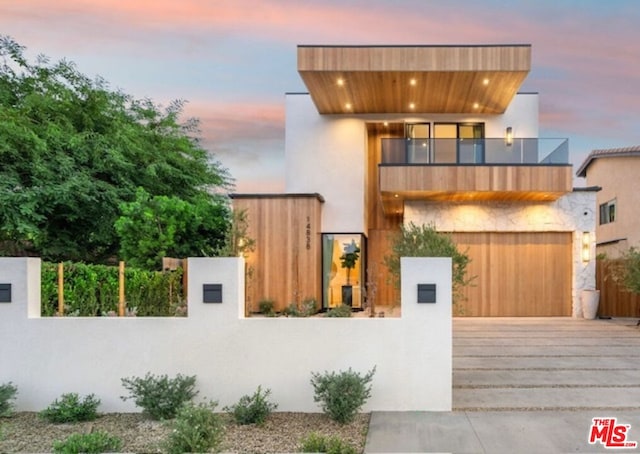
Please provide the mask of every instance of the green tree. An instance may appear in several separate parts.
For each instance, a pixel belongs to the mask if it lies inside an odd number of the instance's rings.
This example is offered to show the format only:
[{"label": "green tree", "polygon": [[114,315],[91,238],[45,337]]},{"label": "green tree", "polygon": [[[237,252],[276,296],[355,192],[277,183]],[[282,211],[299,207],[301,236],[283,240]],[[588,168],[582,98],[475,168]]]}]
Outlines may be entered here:
[{"label": "green tree", "polygon": [[133,266],[143,268],[157,268],[161,263],[162,257],[213,256],[222,247],[228,227],[229,214],[226,206],[219,204],[211,204],[208,198],[201,197],[192,201],[187,201],[171,196],[151,196],[141,187],[136,194],[136,199],[132,202],[120,204],[122,214],[115,223],[116,231],[120,239],[120,257]]},{"label": "green tree", "polygon": [[[223,230],[227,228],[229,213],[224,198],[213,193],[228,189],[230,181],[229,173],[198,144],[198,120],[180,121],[184,103],[176,100],[164,109],[147,99],[136,99],[118,90],[112,90],[102,78],[91,79],[79,72],[72,63],[65,60],[53,63],[40,55],[33,64],[24,57],[24,48],[8,36],[0,36],[0,219],[0,255],[37,254],[48,260],[80,260],[92,262],[104,262],[118,253],[119,245],[114,224],[128,203],[135,203],[137,188],[141,188],[151,197],[166,197],[191,204],[187,212],[218,216],[215,221],[207,221],[208,226],[215,225]],[[198,237],[186,237],[199,231],[189,230],[178,235],[178,249],[180,239],[198,242]]]},{"label": "green tree", "polygon": [[400,289],[400,257],[452,257],[452,293],[454,304],[463,300],[463,288],[471,283],[474,277],[467,276],[467,266],[471,260],[465,252],[460,252],[450,236],[437,231],[433,225],[426,225],[416,226],[413,222],[401,227],[400,232],[392,238],[391,254],[384,257],[384,262],[388,269],[395,287]]}]

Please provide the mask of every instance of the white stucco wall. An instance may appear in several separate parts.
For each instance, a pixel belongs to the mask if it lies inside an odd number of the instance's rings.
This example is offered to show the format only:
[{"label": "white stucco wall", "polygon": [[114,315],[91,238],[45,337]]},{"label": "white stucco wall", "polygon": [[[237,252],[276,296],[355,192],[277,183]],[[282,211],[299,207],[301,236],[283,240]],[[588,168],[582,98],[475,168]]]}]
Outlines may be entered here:
[{"label": "white stucco wall", "polygon": [[[244,264],[243,259],[189,259],[189,318],[45,317],[28,317],[32,310],[39,314],[40,263],[38,259],[0,258],[0,283],[13,283],[15,299],[12,303],[0,304],[0,383],[12,382],[18,386],[17,410],[40,411],[63,393],[96,394],[102,401],[101,412],[139,412],[131,401],[124,402],[118,397],[126,393],[121,384],[121,377],[143,376],[147,373],[196,375],[200,398],[217,399],[222,406],[234,403],[243,395],[253,393],[258,385],[271,389],[273,401],[279,404],[278,411],[319,412],[309,380],[312,372],[345,370],[350,367],[362,373],[376,366],[371,398],[363,410],[398,411],[450,411],[452,403],[451,259],[411,259],[402,261],[402,318],[243,318]],[[223,283],[223,304],[202,304],[203,283]],[[416,304],[417,283],[436,283],[438,291],[436,304]]]},{"label": "white stucco wall", "polygon": [[[572,298],[573,316],[581,317],[580,296],[581,289],[595,289],[595,232],[596,222],[595,203],[596,193],[588,191],[577,191],[565,195],[554,202],[542,203],[452,203],[444,204],[409,201],[405,202],[405,211],[404,220],[405,224],[412,222],[417,225],[426,224],[434,224],[439,231],[453,232],[573,232],[573,273]],[[586,262],[582,261],[582,232],[590,232],[590,261]]]},{"label": "white stucco wall", "polygon": [[364,206],[366,133],[363,120],[348,116],[323,116],[318,113],[309,95],[288,95],[286,99],[286,124],[285,137],[286,181],[285,190],[289,193],[319,193],[326,199],[323,207],[322,232],[365,232],[365,211]]}]

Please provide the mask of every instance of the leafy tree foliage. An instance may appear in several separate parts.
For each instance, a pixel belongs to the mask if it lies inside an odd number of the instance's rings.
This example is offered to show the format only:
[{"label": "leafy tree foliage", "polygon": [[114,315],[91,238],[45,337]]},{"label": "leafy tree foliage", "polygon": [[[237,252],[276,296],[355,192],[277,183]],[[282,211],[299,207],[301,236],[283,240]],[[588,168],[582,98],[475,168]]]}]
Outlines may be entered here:
[{"label": "leafy tree foliage", "polygon": [[401,226],[400,232],[392,237],[391,253],[384,257],[384,263],[388,269],[393,283],[396,288],[400,289],[401,279],[401,270],[400,261],[401,257],[452,257],[452,281],[453,303],[464,301],[463,289],[476,277],[469,277],[467,267],[471,261],[466,252],[459,251],[451,236],[437,231],[434,225],[417,225],[411,223]]},{"label": "leafy tree foliage", "polygon": [[229,216],[227,208],[220,204],[212,204],[208,198],[201,197],[189,202],[173,196],[150,196],[144,189],[139,188],[135,201],[121,204],[122,215],[116,222],[115,227],[120,239],[121,257],[133,266],[147,269],[156,267],[164,256],[176,257],[205,256],[214,256],[223,245],[228,227],[227,220]]},{"label": "leafy tree foliage", "polygon": [[[113,90],[100,78],[93,80],[80,73],[70,61],[51,62],[40,55],[33,64],[26,59],[23,47],[8,37],[0,35],[0,225],[0,255],[38,254],[49,260],[78,260],[101,262],[118,254],[118,240],[114,226],[122,207],[124,216],[137,214],[131,204],[160,200],[194,216],[216,216],[215,220],[182,232],[175,231],[166,251],[179,251],[185,238],[198,243],[200,238],[188,235],[209,234],[212,228],[226,230],[229,216],[223,197],[211,194],[216,189],[227,189],[231,181],[227,172],[218,162],[212,162],[195,137],[198,132],[197,120],[179,121],[184,103],[177,100],[164,109],[147,99],[136,99],[118,90]],[[198,244],[197,249],[204,251],[211,250],[212,244]],[[213,246],[217,244],[219,235],[214,235]]]}]

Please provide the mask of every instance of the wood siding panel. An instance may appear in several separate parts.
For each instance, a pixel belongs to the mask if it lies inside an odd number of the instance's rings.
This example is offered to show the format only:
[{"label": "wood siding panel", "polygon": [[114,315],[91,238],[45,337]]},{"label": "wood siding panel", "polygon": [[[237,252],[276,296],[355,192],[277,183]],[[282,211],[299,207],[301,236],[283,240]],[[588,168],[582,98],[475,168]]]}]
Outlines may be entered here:
[{"label": "wood siding panel", "polygon": [[640,317],[640,295],[629,292],[610,278],[610,272],[612,267],[616,266],[618,260],[600,260],[596,260],[596,288],[600,290],[600,300],[598,312],[599,316],[622,317]]},{"label": "wood siding panel", "polygon": [[435,165],[413,166],[383,166],[379,167],[380,175],[379,179],[380,189],[384,201],[392,204],[395,193],[406,199],[443,200],[554,200],[572,190],[572,181],[571,166],[565,165],[553,166],[549,165],[541,166],[455,166]]},{"label": "wood siding panel", "polygon": [[257,312],[260,299],[271,299],[275,300],[275,310],[282,310],[292,302],[301,302],[304,298],[312,297],[321,302],[321,203],[316,196],[285,196],[271,197],[259,196],[251,198],[239,196],[233,199],[234,210],[246,210],[249,224],[248,235],[256,241],[256,250],[246,257],[248,270],[246,294],[247,312]]},{"label": "wood siding panel", "polygon": [[404,123],[391,123],[386,126],[377,122],[376,124],[367,124],[368,142],[367,165],[367,183],[365,196],[367,219],[368,256],[367,261],[367,280],[374,283],[376,289],[375,306],[388,306],[398,303],[400,298],[399,293],[388,281],[388,272],[384,264],[384,257],[390,253],[390,236],[399,230],[402,220],[402,205],[400,201],[400,213],[393,213],[388,216],[384,214],[382,200],[379,192],[378,165],[381,160],[381,138],[393,138],[404,137]]},{"label": "wood siding panel", "polygon": [[571,255],[572,241],[572,234],[567,232],[519,233],[483,232],[481,233],[453,233],[452,237],[462,251],[467,249],[470,257],[469,274],[476,277],[472,285],[465,290],[466,301],[453,310],[464,316],[571,316],[572,259]]}]

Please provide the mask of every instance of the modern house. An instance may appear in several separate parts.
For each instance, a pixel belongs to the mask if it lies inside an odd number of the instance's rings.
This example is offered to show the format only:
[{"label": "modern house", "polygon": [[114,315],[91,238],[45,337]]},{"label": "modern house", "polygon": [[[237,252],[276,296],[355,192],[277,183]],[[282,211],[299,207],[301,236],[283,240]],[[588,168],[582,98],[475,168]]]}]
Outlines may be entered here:
[{"label": "modern house", "polygon": [[598,219],[596,229],[596,250],[598,254],[605,254],[610,258],[615,258],[630,247],[640,247],[640,214],[636,207],[637,195],[640,191],[640,145],[631,147],[593,150],[578,169],[577,176],[586,178],[587,186],[598,186],[602,188],[597,194]]},{"label": "modern house", "polygon": [[538,94],[518,92],[531,67],[531,45],[471,45],[463,46],[298,46],[298,71],[309,92],[286,94],[286,194],[234,194],[234,207],[247,210],[251,234],[256,240],[257,250],[246,258],[251,270],[247,285],[248,312],[257,310],[260,299],[274,299],[278,309],[312,296],[326,309],[346,302],[356,308],[366,306],[374,291],[376,306],[393,305],[398,299],[382,260],[389,252],[389,238],[404,224],[433,224],[438,231],[449,233],[462,250],[467,250],[472,260],[468,271],[475,277],[474,285],[466,289],[466,301],[454,310],[465,316],[578,316],[580,289],[594,287],[595,191],[572,189],[572,168],[568,159],[568,139],[542,139],[538,137]]}]

